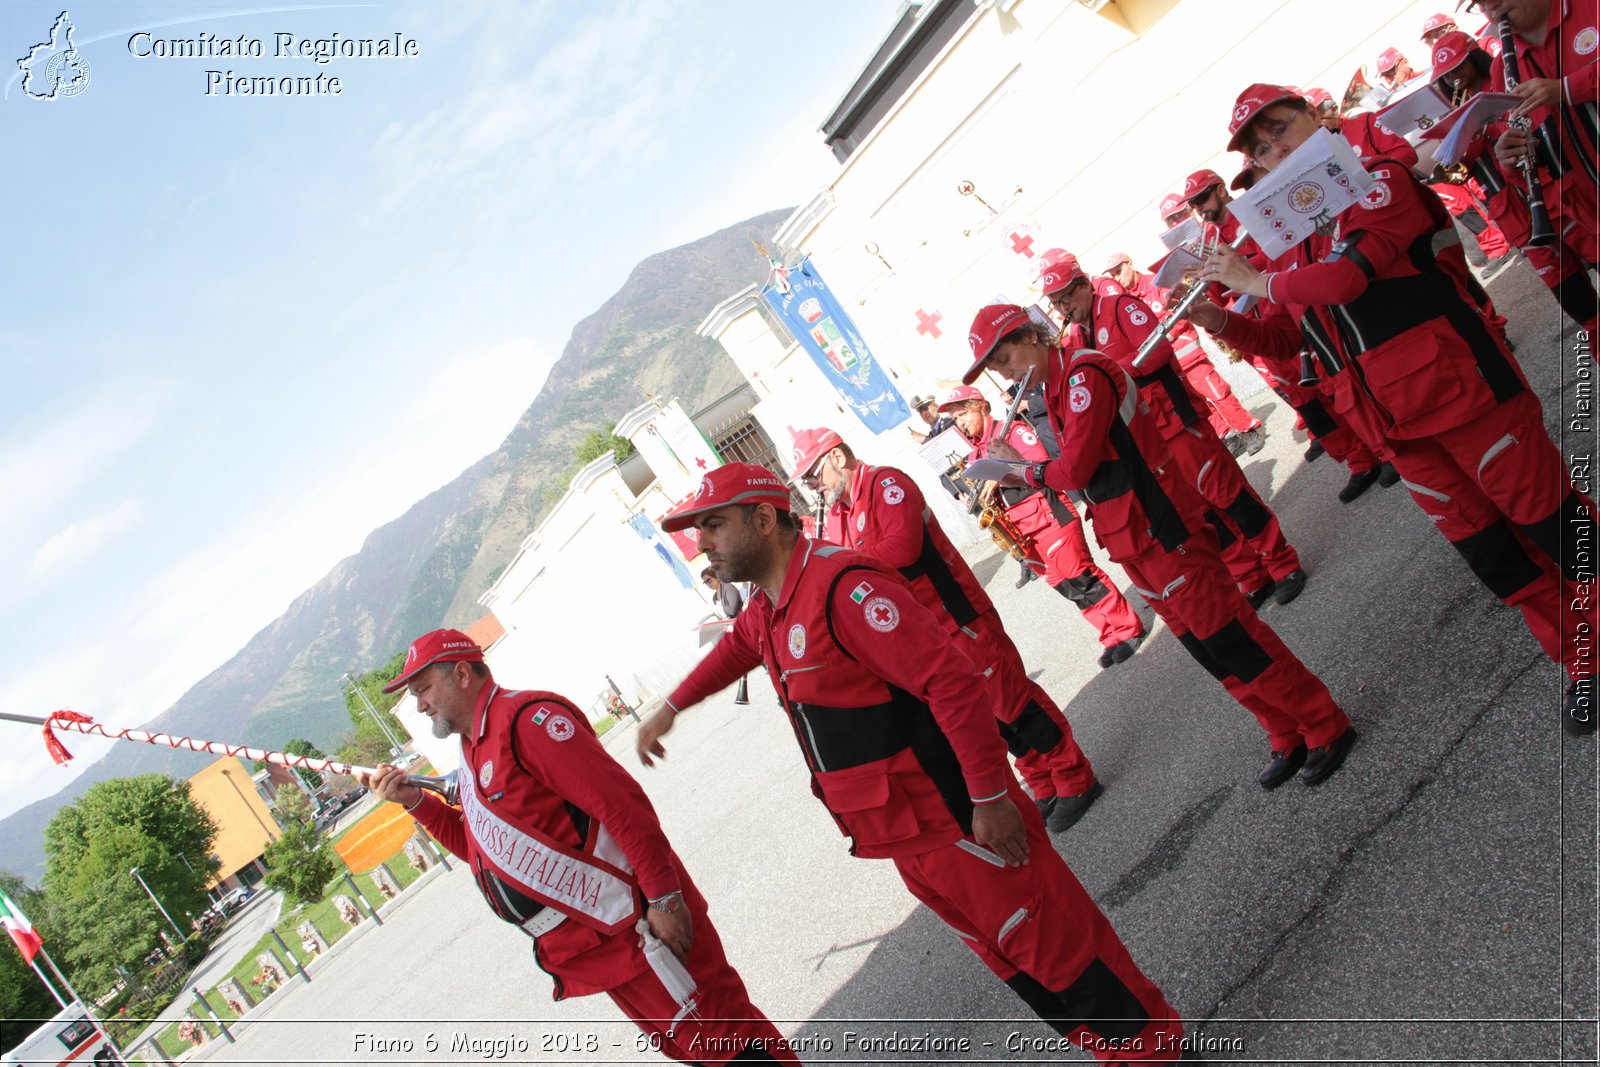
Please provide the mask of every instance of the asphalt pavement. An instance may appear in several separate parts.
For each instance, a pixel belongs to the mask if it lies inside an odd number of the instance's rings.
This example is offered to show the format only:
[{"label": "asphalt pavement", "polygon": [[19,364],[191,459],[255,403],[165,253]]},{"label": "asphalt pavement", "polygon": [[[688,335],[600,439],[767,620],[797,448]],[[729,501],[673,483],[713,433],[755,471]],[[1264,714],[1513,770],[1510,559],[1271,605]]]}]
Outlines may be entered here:
[{"label": "asphalt pavement", "polygon": [[[1269,794],[1253,781],[1268,748],[1259,728],[1159,625],[1133,660],[1102,673],[1091,629],[1041,581],[1015,589],[1016,565],[977,545],[969,553],[1028,663],[1062,704],[1107,789],[1098,804],[1056,843],[1148,973],[1183,1014],[1211,1063],[1595,1063],[1597,1043],[1596,738],[1568,738],[1558,723],[1564,674],[1542,654],[1518,615],[1487,594],[1401,488],[1375,488],[1348,506],[1335,499],[1346,475],[1329,457],[1306,465],[1291,411],[1262,394],[1252,407],[1269,422],[1268,445],[1243,466],[1278,514],[1312,578],[1298,601],[1263,608],[1263,616],[1331,689],[1362,733],[1343,771],[1313,790],[1292,782]],[[631,725],[612,731],[606,742],[645,785],[671,838],[712,905],[712,916],[755,1001],[800,1045],[805,1063],[1050,1062],[1082,1056],[1049,1049],[1053,1036],[928,912],[913,903],[887,862],[852,860],[832,821],[810,794],[794,741],[764,677],[752,674],[750,707],[734,707],[731,689],[682,717],[666,741],[670,757],[653,771],[636,765]],[[524,937],[493,918],[458,865],[306,985],[285,992],[267,1019],[209,1058],[241,1063],[656,1062],[605,998],[553,1003]],[[1577,359],[1562,348],[1556,305],[1524,263],[1499,273],[1491,286],[1555,432],[1576,412]],[[1571,457],[1595,453],[1593,431],[1557,437]]]}]

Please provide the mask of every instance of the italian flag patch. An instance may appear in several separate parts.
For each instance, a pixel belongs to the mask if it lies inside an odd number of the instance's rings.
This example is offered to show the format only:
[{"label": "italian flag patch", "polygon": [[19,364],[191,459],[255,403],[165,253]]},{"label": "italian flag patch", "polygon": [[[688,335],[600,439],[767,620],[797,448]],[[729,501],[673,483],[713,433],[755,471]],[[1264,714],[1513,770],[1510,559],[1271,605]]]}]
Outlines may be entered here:
[{"label": "italian flag patch", "polygon": [[1084,384],[1085,380],[1085,375],[1082,371],[1069,378],[1068,385],[1073,386]]},{"label": "italian flag patch", "polygon": [[866,582],[862,582],[850,593],[850,599],[857,604],[861,604],[872,591],[872,586]]},{"label": "italian flag patch", "polygon": [[540,706],[534,713],[532,717],[532,723],[535,725],[541,725],[550,714],[550,709],[546,706]]}]

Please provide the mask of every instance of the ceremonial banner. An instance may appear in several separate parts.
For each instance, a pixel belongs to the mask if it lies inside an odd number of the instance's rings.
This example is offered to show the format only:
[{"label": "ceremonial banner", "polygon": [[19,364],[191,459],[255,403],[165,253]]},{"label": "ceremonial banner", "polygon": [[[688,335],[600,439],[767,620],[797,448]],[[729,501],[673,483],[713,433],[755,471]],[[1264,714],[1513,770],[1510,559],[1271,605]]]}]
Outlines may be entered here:
[{"label": "ceremonial banner", "polygon": [[41,939],[24,913],[9,896],[0,889],[0,925],[4,926],[26,961],[31,964],[42,945]]},{"label": "ceremonial banner", "polygon": [[1346,140],[1321,128],[1248,191],[1230,203],[1228,208],[1268,257],[1275,260],[1356,203],[1379,189]]},{"label": "ceremonial banner", "polygon": [[840,398],[872,432],[884,433],[912,417],[907,405],[875,360],[862,337],[807,257],[787,272],[787,287],[783,291],[770,282],[761,294],[832,384]]},{"label": "ceremonial banner", "polygon": [[[656,555],[663,560],[673,572],[679,583],[685,589],[692,588],[693,581],[684,563],[662,543],[661,533],[646,515],[640,512],[631,514],[627,523],[637,534],[649,544]],[[683,545],[675,542],[680,551],[685,551]],[[698,555],[698,546],[694,545],[692,552]],[[689,553],[685,552],[686,558],[693,558]]]}]

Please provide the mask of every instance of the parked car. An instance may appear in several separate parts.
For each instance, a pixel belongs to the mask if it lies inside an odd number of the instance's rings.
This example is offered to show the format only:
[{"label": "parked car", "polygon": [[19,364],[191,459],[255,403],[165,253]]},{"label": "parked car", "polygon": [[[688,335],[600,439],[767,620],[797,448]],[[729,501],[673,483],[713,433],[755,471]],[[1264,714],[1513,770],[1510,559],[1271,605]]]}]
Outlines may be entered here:
[{"label": "parked car", "polygon": [[254,891],[248,886],[234,889],[219,901],[219,907],[224,915],[231,915],[238,910],[253,897]]}]

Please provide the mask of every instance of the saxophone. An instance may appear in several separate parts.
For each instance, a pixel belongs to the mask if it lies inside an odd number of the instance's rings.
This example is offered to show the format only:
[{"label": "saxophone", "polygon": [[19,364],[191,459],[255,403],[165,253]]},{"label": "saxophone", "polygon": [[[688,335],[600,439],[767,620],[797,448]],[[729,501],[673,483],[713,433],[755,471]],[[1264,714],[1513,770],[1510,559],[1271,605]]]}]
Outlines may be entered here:
[{"label": "saxophone", "polygon": [[[988,531],[996,544],[1018,561],[1025,561],[1033,554],[1035,539],[1021,530],[1013,519],[1007,515],[1003,501],[999,496],[998,487],[990,487],[987,492],[979,489],[979,498],[983,506],[978,516],[979,526]],[[994,440],[988,445],[986,452],[995,459],[1023,459],[1006,441]]]}]

